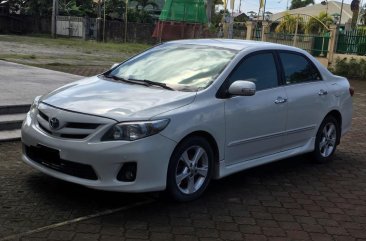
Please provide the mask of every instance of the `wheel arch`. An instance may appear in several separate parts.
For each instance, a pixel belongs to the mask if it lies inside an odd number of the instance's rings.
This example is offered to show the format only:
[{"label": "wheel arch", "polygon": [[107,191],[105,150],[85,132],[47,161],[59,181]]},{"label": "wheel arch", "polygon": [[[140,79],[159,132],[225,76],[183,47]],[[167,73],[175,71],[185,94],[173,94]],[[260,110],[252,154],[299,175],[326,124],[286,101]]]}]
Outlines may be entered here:
[{"label": "wheel arch", "polygon": [[323,121],[326,117],[330,116],[334,117],[337,120],[338,124],[338,128],[339,128],[338,130],[340,134],[338,136],[337,141],[337,145],[340,144],[340,139],[342,131],[342,117],[341,113],[337,110],[334,109],[329,112],[328,113],[323,119]]},{"label": "wheel arch", "polygon": [[200,130],[201,131],[195,131],[188,134],[178,142],[176,146],[177,146],[185,140],[191,137],[195,136],[202,137],[208,141],[212,149],[214,156],[214,167],[215,169],[215,165],[219,160],[219,150],[218,145],[214,137],[209,132]]}]

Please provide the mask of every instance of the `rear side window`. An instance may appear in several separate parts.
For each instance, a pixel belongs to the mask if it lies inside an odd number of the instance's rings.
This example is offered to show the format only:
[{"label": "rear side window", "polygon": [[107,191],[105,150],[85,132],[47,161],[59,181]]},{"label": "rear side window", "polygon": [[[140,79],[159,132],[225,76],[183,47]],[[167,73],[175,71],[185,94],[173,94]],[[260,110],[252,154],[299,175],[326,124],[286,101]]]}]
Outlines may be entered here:
[{"label": "rear side window", "polygon": [[271,53],[259,53],[248,57],[243,61],[239,65],[232,73],[228,80],[230,84],[238,80],[250,80],[256,84],[256,90],[262,90],[277,87],[278,83],[277,70],[273,54]]},{"label": "rear side window", "polygon": [[286,84],[291,84],[307,82],[321,80],[321,76],[316,68],[305,56],[299,54],[283,52],[279,54],[284,70]]}]

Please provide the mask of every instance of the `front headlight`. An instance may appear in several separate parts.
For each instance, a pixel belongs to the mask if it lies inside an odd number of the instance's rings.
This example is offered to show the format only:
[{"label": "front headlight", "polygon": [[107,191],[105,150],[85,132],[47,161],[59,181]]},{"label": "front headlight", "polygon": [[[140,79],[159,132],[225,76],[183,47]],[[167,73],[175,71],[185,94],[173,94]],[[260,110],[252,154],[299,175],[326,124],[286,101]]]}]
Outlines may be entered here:
[{"label": "front headlight", "polygon": [[164,129],[169,123],[169,119],[165,119],[161,120],[148,121],[134,122],[129,122],[119,123],[115,125],[102,137],[101,141],[108,141],[121,140],[132,141],[147,137],[158,133]]},{"label": "front headlight", "polygon": [[29,126],[31,125],[31,122],[32,118],[35,114],[39,104],[39,102],[41,98],[41,96],[36,96],[31,106],[29,111],[26,116],[25,121],[24,123]]},{"label": "front headlight", "polygon": [[36,96],[30,108],[30,111],[34,111],[36,108],[37,110],[37,108],[39,104],[39,102],[41,98],[41,96],[37,96],[37,98]]}]

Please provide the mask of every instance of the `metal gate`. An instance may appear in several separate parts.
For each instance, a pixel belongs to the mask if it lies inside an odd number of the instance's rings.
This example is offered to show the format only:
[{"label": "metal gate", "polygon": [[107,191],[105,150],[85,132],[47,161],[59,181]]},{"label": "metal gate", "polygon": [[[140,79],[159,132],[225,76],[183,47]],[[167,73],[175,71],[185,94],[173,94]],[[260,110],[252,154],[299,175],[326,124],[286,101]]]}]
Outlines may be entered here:
[{"label": "metal gate", "polygon": [[315,56],[325,57],[328,52],[328,47],[330,36],[330,30],[327,25],[331,22],[325,22],[315,17],[309,15],[303,14],[286,14],[286,15],[272,22],[268,27],[268,32],[264,34],[266,34],[266,41],[276,43],[293,46],[303,49]]},{"label": "metal gate", "polygon": [[73,37],[83,37],[84,29],[84,21],[82,17],[64,16],[57,16],[57,34],[59,35],[63,35]]}]

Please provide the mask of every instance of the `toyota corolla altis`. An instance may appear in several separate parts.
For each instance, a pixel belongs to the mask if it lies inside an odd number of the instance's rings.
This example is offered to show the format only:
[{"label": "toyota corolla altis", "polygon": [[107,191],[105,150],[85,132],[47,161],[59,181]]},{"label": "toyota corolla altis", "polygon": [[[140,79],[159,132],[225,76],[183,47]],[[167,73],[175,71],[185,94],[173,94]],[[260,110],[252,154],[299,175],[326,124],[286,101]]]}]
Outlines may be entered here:
[{"label": "toyota corolla altis", "polygon": [[97,189],[126,192],[141,192],[166,190],[175,200],[186,201],[199,197],[212,179],[218,179],[239,171],[295,155],[311,152],[315,161],[324,162],[331,158],[342,136],[351,128],[353,90],[346,79],[332,74],[305,51],[292,47],[268,43],[236,40],[180,40],[158,45],[114,67],[105,73],[69,84],[41,97],[36,98],[22,126],[23,160],[38,170],[57,178]]}]

